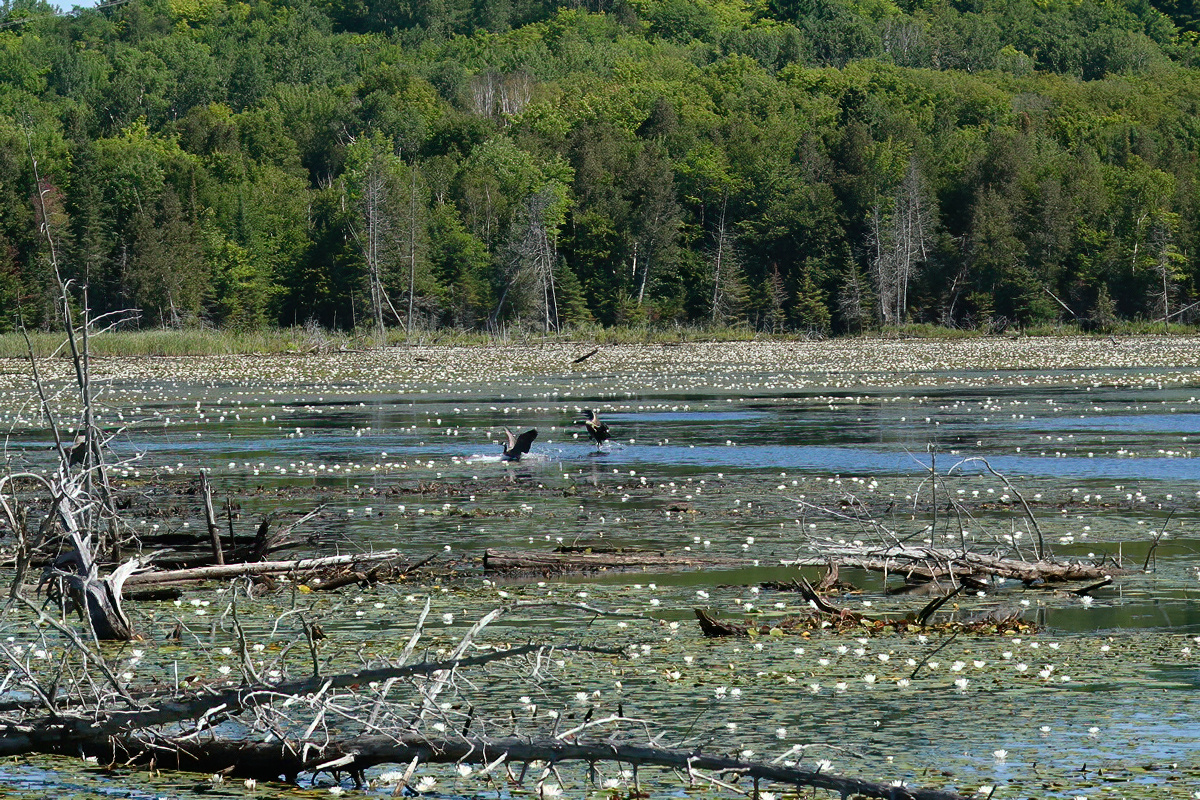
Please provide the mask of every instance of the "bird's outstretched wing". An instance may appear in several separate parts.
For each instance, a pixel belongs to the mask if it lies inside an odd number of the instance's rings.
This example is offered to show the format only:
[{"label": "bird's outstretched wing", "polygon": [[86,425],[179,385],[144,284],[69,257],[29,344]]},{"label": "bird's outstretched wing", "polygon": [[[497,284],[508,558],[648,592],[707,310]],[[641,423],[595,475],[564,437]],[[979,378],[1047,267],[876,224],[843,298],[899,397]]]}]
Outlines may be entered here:
[{"label": "bird's outstretched wing", "polygon": [[535,429],[530,429],[516,437],[514,443],[510,446],[511,455],[518,456],[529,452],[532,443],[536,438],[539,432]]},{"label": "bird's outstretched wing", "polygon": [[507,440],[507,445],[504,450],[503,455],[507,460],[519,460],[522,455],[529,452],[531,444],[537,438],[537,429],[531,429],[519,435],[514,435],[509,429],[504,428]]}]

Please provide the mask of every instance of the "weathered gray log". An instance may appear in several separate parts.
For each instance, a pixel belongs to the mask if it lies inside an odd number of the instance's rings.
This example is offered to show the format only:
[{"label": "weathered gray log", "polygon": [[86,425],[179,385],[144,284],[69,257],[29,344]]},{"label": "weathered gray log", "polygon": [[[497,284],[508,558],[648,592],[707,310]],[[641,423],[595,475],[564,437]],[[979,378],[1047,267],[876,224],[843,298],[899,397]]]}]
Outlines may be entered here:
[{"label": "weathered gray log", "polygon": [[565,553],[526,551],[508,552],[489,549],[484,552],[483,568],[490,572],[523,571],[558,573],[615,569],[640,569],[663,570],[677,569],[732,568],[751,566],[756,562],[749,559],[698,556],[689,554],[669,554],[658,552],[573,552]]},{"label": "weathered gray log", "polygon": [[[1107,576],[1127,574],[1128,570],[1073,561],[1038,560],[1030,562],[996,556],[928,547],[857,548],[830,543],[821,547],[823,555],[779,561],[783,566],[851,568],[902,575],[922,582],[952,577],[958,580],[978,580],[996,577],[1021,581],[1027,584],[1101,580]],[[559,573],[610,570],[674,570],[747,567],[763,563],[755,560],[657,552],[572,552],[502,551],[489,549],[484,552],[483,565],[487,572],[536,572]]]},{"label": "weathered gray log", "polygon": [[280,561],[265,561],[211,566],[165,571],[150,571],[134,574],[126,579],[125,586],[161,585],[175,583],[225,579],[247,576],[312,572],[341,566],[370,564],[399,559],[403,555],[397,550],[388,550],[375,553],[364,553]]},{"label": "weathered gray log", "polygon": [[832,558],[841,566],[895,574],[910,575],[923,581],[952,576],[959,579],[989,577],[1023,581],[1027,584],[1101,580],[1108,576],[1128,574],[1127,570],[1108,565],[1102,566],[1075,561],[1043,559],[1032,562],[986,554],[929,547],[912,547],[900,546],[883,548],[855,547],[829,542],[817,544],[823,555],[786,560],[781,563],[787,566],[826,566]]}]

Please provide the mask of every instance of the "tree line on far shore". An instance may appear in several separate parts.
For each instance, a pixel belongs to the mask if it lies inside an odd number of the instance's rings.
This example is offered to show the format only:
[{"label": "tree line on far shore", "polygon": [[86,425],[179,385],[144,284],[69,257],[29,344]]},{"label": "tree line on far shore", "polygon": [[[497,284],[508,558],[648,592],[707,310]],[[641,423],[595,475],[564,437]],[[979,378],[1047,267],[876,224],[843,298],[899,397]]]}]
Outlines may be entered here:
[{"label": "tree line on far shore", "polygon": [[310,323],[332,328],[556,331],[571,325],[711,324],[770,332],[855,333],[909,322],[988,330],[1062,322],[1101,330],[1127,320],[1195,323],[1200,266],[1200,78],[1195,11],[1188,0],[130,0],[62,15],[40,0],[0,0],[0,330],[52,325],[60,297],[50,264],[50,238],[65,278],[86,284],[92,313],[137,308],[140,327],[208,325],[246,330]]}]

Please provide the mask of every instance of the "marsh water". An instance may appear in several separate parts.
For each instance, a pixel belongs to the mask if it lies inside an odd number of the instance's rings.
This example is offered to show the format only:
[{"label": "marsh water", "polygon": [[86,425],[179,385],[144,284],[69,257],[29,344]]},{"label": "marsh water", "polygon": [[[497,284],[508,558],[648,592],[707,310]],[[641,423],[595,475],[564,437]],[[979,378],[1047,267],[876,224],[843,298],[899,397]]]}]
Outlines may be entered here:
[{"label": "marsh water", "polygon": [[[1189,341],[1150,358],[1080,357],[1065,366],[1055,357],[1012,363],[948,359],[942,366],[847,353],[816,366],[714,346],[701,350],[605,351],[576,366],[570,346],[510,359],[464,351],[403,349],[366,356],[97,365],[119,481],[142,496],[133,522],[146,531],[200,532],[204,520],[186,494],[204,468],[247,537],[266,514],[319,512],[307,526],[306,555],[398,548],[414,559],[432,556],[455,576],[304,598],[337,649],[386,658],[408,634],[427,596],[438,621],[432,642],[449,642],[497,603],[548,598],[583,602],[627,617],[587,617],[563,604],[504,617],[489,630],[496,641],[615,642],[632,647],[628,660],[574,661],[544,684],[476,686],[499,715],[515,709],[622,709],[667,731],[664,743],[703,741],[708,749],[831,763],[829,769],[871,779],[953,787],[966,794],[994,785],[996,797],[1200,797],[1200,381]],[[768,622],[806,611],[796,594],[761,588],[760,583],[819,574],[787,564],[839,542],[881,545],[880,530],[906,541],[1034,559],[1038,531],[1051,554],[1121,567],[1113,584],[1085,595],[1002,582],[944,612],[963,619],[1018,613],[1037,630],[1017,637],[812,634],[709,640],[694,625],[693,608],[704,607],[731,621]],[[737,560],[737,567],[669,573],[620,572],[564,577],[497,577],[482,572],[484,549],[545,551],[562,546],[640,548]],[[195,662],[201,642],[221,643],[212,589],[191,591],[182,603],[140,603],[132,612],[148,637],[134,671],[149,678],[220,667],[220,657]],[[0,764],[0,779],[12,792],[143,797],[186,795],[196,777],[100,772],[67,760]],[[843,569],[854,589],[832,599],[859,612],[903,617],[928,600],[887,593],[899,580]],[[49,440],[28,397],[8,411],[10,464],[50,464]],[[268,650],[293,634],[272,622],[296,597],[261,599],[259,633]],[[499,460],[504,428],[540,431],[531,454],[516,464]],[[437,771],[436,796],[495,796],[494,789]],[[578,424],[584,408],[598,409],[614,438],[597,449]],[[197,635],[194,649],[165,644],[165,632],[182,619]],[[668,775],[652,792],[676,794],[680,784]],[[591,791],[582,781],[564,789],[570,797]],[[844,512],[865,508],[878,527]],[[286,795],[303,791],[280,786],[255,789]],[[333,780],[323,775],[312,788],[324,792]]]}]

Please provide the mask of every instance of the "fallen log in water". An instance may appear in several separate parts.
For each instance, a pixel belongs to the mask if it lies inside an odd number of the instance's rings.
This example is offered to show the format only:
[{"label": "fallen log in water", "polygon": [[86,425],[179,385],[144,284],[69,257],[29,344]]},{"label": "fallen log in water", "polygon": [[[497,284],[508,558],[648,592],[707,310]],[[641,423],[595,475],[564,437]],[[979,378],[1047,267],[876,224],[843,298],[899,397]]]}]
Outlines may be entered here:
[{"label": "fallen log in water", "polygon": [[[124,585],[128,587],[160,586],[169,584],[221,580],[238,577],[289,574],[305,575],[334,569],[395,561],[403,557],[399,550],[388,550],[375,553],[366,553],[277,561],[264,561],[208,566],[177,570],[140,572],[126,578]],[[426,563],[428,558],[413,567]]]},{"label": "fallen log in water", "polygon": [[270,780],[283,776],[292,781],[300,773],[318,771],[350,772],[361,785],[363,771],[384,764],[409,764],[415,760],[428,763],[485,765],[508,762],[527,763],[538,760],[552,765],[570,761],[663,767],[681,772],[693,782],[708,780],[701,770],[722,775],[799,787],[811,787],[837,793],[844,797],[882,798],[888,800],[962,800],[963,795],[951,790],[912,787],[881,783],[793,766],[753,761],[695,750],[669,749],[650,744],[560,735],[546,738],[450,736],[436,739],[418,733],[407,733],[394,736],[366,735],[330,742],[323,737],[318,741],[259,742],[191,739],[185,742],[131,735],[115,737],[93,752],[110,763],[149,763],[151,758],[158,767]]},{"label": "fallen log in water", "polygon": [[782,561],[785,566],[813,567],[827,566],[832,559],[844,568],[854,568],[900,575],[918,582],[946,579],[984,581],[992,577],[1020,581],[1028,585],[1089,581],[1100,581],[1107,577],[1130,572],[1113,565],[1100,565],[1074,561],[1042,559],[1030,561],[972,552],[931,547],[896,546],[892,547],[858,547],[832,542],[819,542],[813,544],[823,555]]},{"label": "fallen log in water", "polygon": [[524,571],[555,574],[572,572],[620,569],[672,570],[717,568],[737,568],[757,565],[754,560],[642,551],[595,551],[543,552],[527,551],[507,552],[488,549],[484,552],[483,567],[488,572],[517,572]]},{"label": "fallen log in water", "polygon": [[[1031,562],[991,555],[929,547],[858,548],[836,543],[819,543],[823,555],[783,560],[778,564],[796,567],[825,567],[836,577],[838,568],[854,568],[897,575],[915,584],[946,579],[982,589],[992,577],[1020,581],[1030,586],[1080,581],[1099,581],[1129,572],[1115,566],[1043,559]],[[574,549],[567,552],[503,551],[487,549],[483,557],[484,570],[490,572],[528,572],[550,574],[611,570],[679,570],[720,568],[731,569],[763,565],[760,560],[678,553],[621,550],[601,551]]]}]

